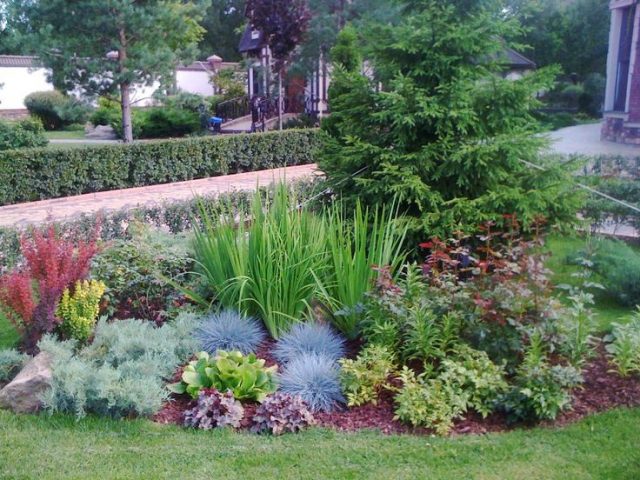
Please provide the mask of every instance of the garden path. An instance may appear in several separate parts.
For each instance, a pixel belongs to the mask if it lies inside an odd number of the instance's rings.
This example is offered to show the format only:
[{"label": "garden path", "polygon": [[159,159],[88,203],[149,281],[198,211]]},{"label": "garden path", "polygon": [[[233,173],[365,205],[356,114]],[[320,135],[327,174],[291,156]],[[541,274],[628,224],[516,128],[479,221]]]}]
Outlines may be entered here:
[{"label": "garden path", "polygon": [[316,164],[310,164],[283,168],[251,172],[166,184],[94,193],[55,199],[10,205],[0,207],[0,227],[17,227],[69,219],[85,214],[93,214],[102,211],[111,211],[160,204],[167,201],[186,200],[196,195],[213,195],[233,191],[248,191],[255,190],[256,186],[266,186],[280,180],[290,181],[317,174]]}]

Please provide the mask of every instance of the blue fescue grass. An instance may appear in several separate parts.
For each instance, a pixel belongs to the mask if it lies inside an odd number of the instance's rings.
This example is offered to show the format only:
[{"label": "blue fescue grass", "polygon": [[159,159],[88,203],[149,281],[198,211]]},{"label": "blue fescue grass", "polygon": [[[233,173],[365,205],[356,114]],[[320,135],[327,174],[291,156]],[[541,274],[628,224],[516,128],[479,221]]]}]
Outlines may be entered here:
[{"label": "blue fescue grass", "polygon": [[251,317],[246,317],[234,310],[224,310],[218,313],[213,313],[204,318],[195,332],[196,339],[201,343],[202,349],[213,355],[219,350],[234,351],[239,351],[245,354],[255,352],[256,349],[265,338],[265,333],[257,320]]},{"label": "blue fescue grass", "polygon": [[290,331],[283,336],[277,343],[273,353],[278,362],[283,363],[287,363],[303,354],[315,354],[322,355],[336,362],[345,355],[344,340],[327,325],[314,322],[298,324],[292,327]]},{"label": "blue fescue grass", "polygon": [[290,361],[285,367],[279,379],[281,392],[300,396],[309,406],[313,412],[323,411],[328,412],[332,411],[345,402],[339,379],[339,370],[334,361],[323,355],[305,353],[298,356]]}]

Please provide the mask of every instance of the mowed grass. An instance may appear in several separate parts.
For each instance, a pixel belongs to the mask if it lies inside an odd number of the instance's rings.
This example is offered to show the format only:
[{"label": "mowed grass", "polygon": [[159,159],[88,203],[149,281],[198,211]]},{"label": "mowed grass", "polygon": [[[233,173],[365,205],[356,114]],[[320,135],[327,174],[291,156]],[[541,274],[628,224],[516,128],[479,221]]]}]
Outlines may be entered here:
[{"label": "mowed grass", "polygon": [[19,336],[16,330],[3,313],[0,310],[0,349],[12,348],[16,346],[19,340]]},{"label": "mowed grass", "polygon": [[444,438],[409,436],[387,436],[376,432],[344,433],[315,429],[299,434],[274,437],[224,431],[195,431],[143,421],[116,421],[91,418],[76,422],[68,417],[17,416],[0,411],[0,478],[41,479],[352,479],[563,479],[639,479],[640,472],[640,409],[613,411],[587,418],[576,424],[560,429],[541,428],[498,434]]},{"label": "mowed grass", "polygon": [[70,130],[68,131],[49,131],[45,132],[45,136],[50,140],[60,140],[62,139],[67,140],[85,139],[85,134],[84,130]]},{"label": "mowed grass", "polygon": [[[576,286],[580,280],[571,275],[580,269],[566,261],[568,256],[585,250],[586,244],[586,238],[578,236],[550,236],[544,249],[552,253],[546,265],[553,273],[551,278],[554,285],[568,284]],[[635,309],[620,305],[614,297],[605,291],[593,290],[595,302],[594,308],[597,318],[600,332],[610,332],[612,322],[625,322]],[[563,291],[558,290],[558,295],[563,295]]]}]

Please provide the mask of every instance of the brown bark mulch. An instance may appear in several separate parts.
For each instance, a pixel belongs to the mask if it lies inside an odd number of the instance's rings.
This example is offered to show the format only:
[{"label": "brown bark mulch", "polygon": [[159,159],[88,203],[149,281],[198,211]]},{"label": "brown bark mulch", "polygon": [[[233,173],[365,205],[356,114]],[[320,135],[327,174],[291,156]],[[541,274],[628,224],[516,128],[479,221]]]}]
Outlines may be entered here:
[{"label": "brown bark mulch", "polygon": [[[608,361],[603,349],[600,347],[596,357],[591,360],[583,370],[584,384],[573,392],[572,408],[562,413],[555,421],[543,422],[544,426],[560,426],[576,421],[588,415],[618,407],[631,407],[640,406],[640,376],[621,377]],[[346,408],[330,413],[319,413],[314,416],[320,426],[342,431],[356,431],[364,429],[374,429],[386,434],[431,434],[431,430],[420,428],[413,428],[394,420],[394,411],[393,392],[382,391],[376,405],[369,404],[358,407]],[[471,411],[465,418],[456,422],[452,434],[480,434],[503,431],[513,428],[502,414],[493,414],[485,419]],[[152,419],[157,422],[167,424],[182,424],[185,410],[192,408],[194,402],[184,396],[174,396]],[[276,364],[271,354],[272,344],[266,342],[257,352],[258,356],[265,359],[268,365]],[[255,405],[245,405],[245,419],[243,426],[249,426],[249,420],[255,409]]]}]

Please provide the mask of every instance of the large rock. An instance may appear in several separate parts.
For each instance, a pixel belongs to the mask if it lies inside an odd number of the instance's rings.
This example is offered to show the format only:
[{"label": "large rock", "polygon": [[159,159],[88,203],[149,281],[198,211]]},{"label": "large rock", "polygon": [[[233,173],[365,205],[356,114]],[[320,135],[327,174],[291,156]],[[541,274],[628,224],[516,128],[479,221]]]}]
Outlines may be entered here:
[{"label": "large rock", "polygon": [[39,354],[28,362],[19,374],[8,384],[0,391],[0,408],[4,408],[12,410],[17,413],[30,413],[38,411],[42,405],[41,399],[42,394],[50,388],[52,380],[51,359],[50,355],[44,352]]}]

